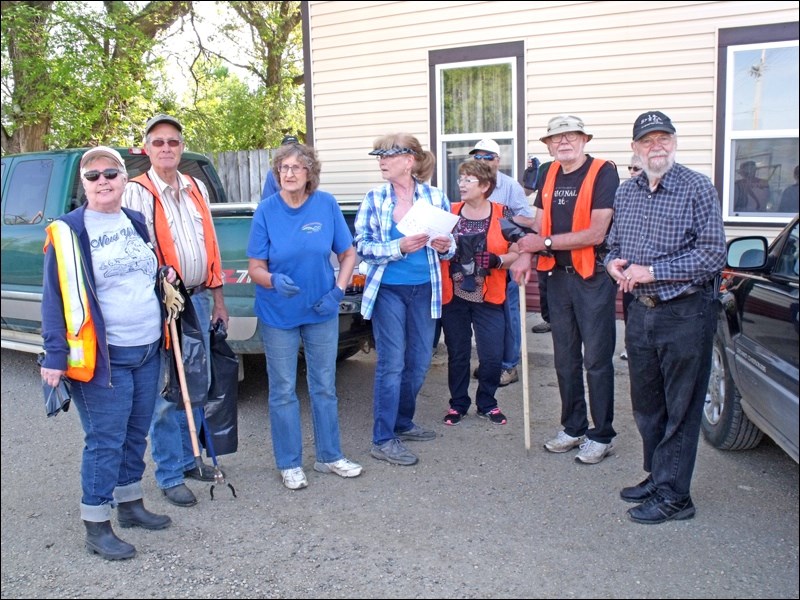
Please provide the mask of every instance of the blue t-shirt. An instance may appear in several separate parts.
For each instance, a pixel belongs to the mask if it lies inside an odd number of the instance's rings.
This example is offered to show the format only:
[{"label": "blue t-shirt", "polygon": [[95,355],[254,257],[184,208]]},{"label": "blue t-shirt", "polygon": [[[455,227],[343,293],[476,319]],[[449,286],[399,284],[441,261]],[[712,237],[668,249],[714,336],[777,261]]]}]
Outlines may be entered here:
[{"label": "blue t-shirt", "polygon": [[291,278],[300,289],[299,293],[290,298],[286,298],[273,289],[256,286],[255,303],[255,314],[269,326],[281,329],[290,329],[306,324],[323,322],[332,318],[320,315],[311,307],[335,286],[334,266],[331,262],[331,252],[339,254],[352,247],[353,239],[340,208],[334,196],[326,192],[317,190],[298,208],[290,208],[279,194],[273,194],[260,203],[254,215],[247,250],[248,258],[267,260],[270,273],[282,273]]},{"label": "blue t-shirt", "polygon": [[[381,282],[382,284],[405,285],[420,285],[430,282],[430,270],[426,246],[414,252],[406,255],[403,260],[392,261],[387,264]],[[397,228],[397,224],[393,222],[391,232],[391,240],[399,239],[405,236]]]}]

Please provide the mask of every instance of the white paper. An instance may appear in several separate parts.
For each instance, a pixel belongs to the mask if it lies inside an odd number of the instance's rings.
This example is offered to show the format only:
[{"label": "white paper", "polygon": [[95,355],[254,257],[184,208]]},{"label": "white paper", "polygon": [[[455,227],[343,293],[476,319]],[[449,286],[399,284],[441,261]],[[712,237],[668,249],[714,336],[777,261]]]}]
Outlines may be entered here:
[{"label": "white paper", "polygon": [[399,231],[407,236],[425,233],[432,239],[437,237],[448,236],[458,221],[459,216],[433,206],[425,201],[417,201],[396,226]]}]

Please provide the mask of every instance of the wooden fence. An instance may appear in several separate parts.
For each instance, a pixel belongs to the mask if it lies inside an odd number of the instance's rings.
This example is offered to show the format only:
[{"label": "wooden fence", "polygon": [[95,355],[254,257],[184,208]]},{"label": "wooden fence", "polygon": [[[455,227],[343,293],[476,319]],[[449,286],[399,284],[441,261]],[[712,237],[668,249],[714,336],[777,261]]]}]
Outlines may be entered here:
[{"label": "wooden fence", "polygon": [[229,202],[251,202],[258,203],[261,198],[261,194],[267,174],[271,167],[274,149],[263,149],[265,150],[234,151],[208,155],[219,175]]}]

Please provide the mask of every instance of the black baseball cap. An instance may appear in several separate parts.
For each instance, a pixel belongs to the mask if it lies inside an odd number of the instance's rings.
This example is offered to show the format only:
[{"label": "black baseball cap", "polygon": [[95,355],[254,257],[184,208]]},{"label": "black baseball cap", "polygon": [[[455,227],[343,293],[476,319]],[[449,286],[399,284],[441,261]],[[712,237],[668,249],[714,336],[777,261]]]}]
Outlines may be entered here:
[{"label": "black baseball cap", "polygon": [[676,130],[669,117],[662,112],[658,111],[648,111],[638,116],[633,127],[633,141],[637,141],[647,134],[654,131],[660,131],[675,134]]}]

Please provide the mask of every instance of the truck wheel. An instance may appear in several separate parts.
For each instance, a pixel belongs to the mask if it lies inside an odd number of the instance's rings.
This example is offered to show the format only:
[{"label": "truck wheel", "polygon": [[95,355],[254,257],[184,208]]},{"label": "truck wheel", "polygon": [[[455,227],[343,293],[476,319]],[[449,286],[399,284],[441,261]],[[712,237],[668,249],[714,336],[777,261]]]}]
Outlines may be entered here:
[{"label": "truck wheel", "polygon": [[[741,407],[741,397],[731,376],[724,345],[724,338],[718,329],[714,338],[711,372],[703,412],[701,425],[704,436],[711,445],[721,450],[744,450],[756,447],[764,435],[747,417]],[[720,327],[725,326],[721,319]]]}]

